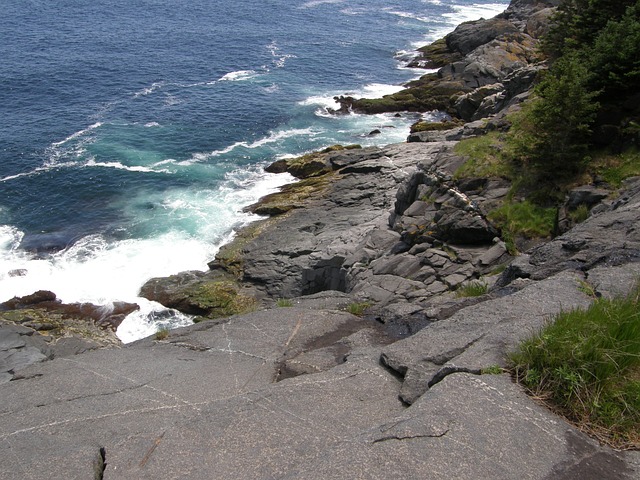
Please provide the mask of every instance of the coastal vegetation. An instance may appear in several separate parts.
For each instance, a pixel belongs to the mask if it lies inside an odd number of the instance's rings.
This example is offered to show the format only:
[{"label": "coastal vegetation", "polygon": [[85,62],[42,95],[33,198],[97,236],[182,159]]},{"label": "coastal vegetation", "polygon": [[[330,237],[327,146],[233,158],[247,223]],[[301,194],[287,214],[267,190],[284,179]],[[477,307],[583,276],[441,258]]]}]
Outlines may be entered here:
[{"label": "coastal vegetation", "polygon": [[611,153],[620,154],[637,142],[640,111],[637,92],[640,82],[640,0],[630,0],[618,2],[576,0],[567,0],[561,3],[549,33],[543,40],[543,48],[549,56],[550,67],[534,90],[533,99],[525,104],[522,113],[514,123],[509,136],[515,144],[518,158],[524,168],[546,183],[568,181],[583,173],[590,166],[594,149],[605,147]]},{"label": "coastal vegetation", "polygon": [[473,281],[464,284],[460,286],[456,292],[456,296],[461,297],[477,297],[483,295],[487,293],[489,289],[487,282],[477,281]]},{"label": "coastal vegetation", "polygon": [[[547,237],[555,231],[556,207],[563,199],[566,191],[574,185],[599,181],[618,188],[624,179],[640,173],[640,158],[637,147],[640,104],[637,92],[640,85],[640,1],[609,2],[594,0],[567,0],[561,3],[551,28],[542,44],[550,65],[519,112],[509,118],[512,126],[507,133],[490,137],[478,153],[492,169],[482,171],[483,161],[470,155],[469,166],[459,172],[500,174],[514,181],[509,201],[488,215],[502,228],[505,239],[518,235]],[[595,298],[589,309],[561,312],[541,330],[522,343],[510,357],[514,376],[532,394],[588,432],[619,448],[638,448],[640,417],[640,287],[636,286],[629,296],[615,299]],[[568,214],[574,223],[586,219],[590,210],[581,204]]]},{"label": "coastal vegetation", "polygon": [[168,330],[170,329],[165,326],[166,327],[161,327],[156,331],[155,335],[155,339],[159,341],[163,340],[167,338],[168,338],[170,331]]},{"label": "coastal vegetation", "polygon": [[540,331],[522,343],[517,351],[511,354],[512,370],[516,379],[534,395],[587,431],[617,447],[640,448],[640,329],[640,286],[636,286],[628,296],[614,299],[596,298],[588,309],[562,312]]},{"label": "coastal vegetation", "polygon": [[347,306],[346,311],[351,314],[357,316],[363,316],[365,310],[371,306],[371,304],[367,302],[355,302],[357,303],[352,303]]},{"label": "coastal vegetation", "polygon": [[257,301],[253,298],[241,293],[235,283],[230,281],[214,281],[200,284],[195,288],[190,297],[191,302],[199,308],[207,312],[205,317],[198,317],[193,321],[198,321],[224,317],[251,312],[257,308]]}]

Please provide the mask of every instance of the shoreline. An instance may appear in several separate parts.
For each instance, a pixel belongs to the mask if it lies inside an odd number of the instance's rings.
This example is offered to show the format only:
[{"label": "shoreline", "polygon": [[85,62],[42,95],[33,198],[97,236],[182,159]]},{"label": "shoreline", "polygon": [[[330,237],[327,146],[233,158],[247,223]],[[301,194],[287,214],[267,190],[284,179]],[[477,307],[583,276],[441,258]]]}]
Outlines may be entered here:
[{"label": "shoreline", "polygon": [[[462,106],[496,114],[446,130],[414,132],[408,142],[377,147],[340,147],[274,163],[269,169],[289,172],[301,179],[250,208],[271,216],[240,231],[234,241],[222,248],[206,272],[193,271],[150,280],[142,290],[201,318],[201,322],[146,338],[120,348],[92,349],[72,344],[54,358],[0,374],[6,409],[0,420],[6,461],[0,467],[0,476],[18,480],[27,470],[33,478],[176,478],[245,480],[266,478],[312,480],[415,478],[475,480],[479,478],[605,478],[636,479],[640,470],[640,451],[616,451],[576,428],[530,396],[510,377],[508,355],[531,332],[539,329],[560,312],[589,307],[596,297],[611,298],[627,292],[640,275],[640,177],[628,179],[620,189],[605,191],[586,184],[571,191],[567,203],[580,198],[591,209],[585,220],[513,257],[486,214],[506,199],[511,185],[505,178],[458,175],[467,158],[456,148],[460,141],[504,128],[504,109],[517,109],[527,92],[516,93],[537,68],[521,67],[528,75],[506,74],[500,91],[478,87]],[[38,336],[0,325],[4,344],[35,359]],[[513,0],[512,5],[527,9],[535,0]]]}]

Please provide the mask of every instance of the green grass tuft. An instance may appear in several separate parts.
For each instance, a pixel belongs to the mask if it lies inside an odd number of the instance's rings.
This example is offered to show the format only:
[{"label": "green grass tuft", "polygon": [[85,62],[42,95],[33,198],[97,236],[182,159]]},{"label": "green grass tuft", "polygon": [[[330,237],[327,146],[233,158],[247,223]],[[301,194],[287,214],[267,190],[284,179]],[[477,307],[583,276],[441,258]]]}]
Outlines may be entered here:
[{"label": "green grass tuft", "polygon": [[589,168],[593,175],[598,175],[614,187],[620,187],[623,180],[629,177],[640,175],[640,149],[636,148],[631,148],[620,154],[608,154],[604,153],[596,156]]},{"label": "green grass tuft", "polygon": [[[253,298],[241,293],[238,286],[234,282],[228,281],[216,281],[199,284],[190,296],[192,303],[206,312],[206,318],[212,319],[247,313],[256,310],[257,306],[257,301]],[[193,321],[201,321],[197,319]]]},{"label": "green grass tuft", "polygon": [[608,299],[596,299],[589,308],[561,313],[538,333],[522,343],[517,351],[509,355],[516,378],[533,394],[545,400],[562,414],[599,438],[619,448],[640,448],[640,286],[637,285],[631,294],[624,298]]},{"label": "green grass tuft", "polygon": [[489,213],[488,218],[497,224],[503,232],[505,240],[519,236],[523,236],[529,238],[546,238],[551,237],[554,232],[557,212],[555,207],[547,208],[538,206],[531,202],[525,200],[521,202],[508,202],[504,204],[499,208]]},{"label": "green grass tuft", "polygon": [[155,335],[155,339],[158,340],[163,340],[169,337],[169,329],[166,327],[161,327],[156,331]]},{"label": "green grass tuft", "polygon": [[293,304],[292,300],[283,298],[281,298],[276,301],[276,306],[279,307],[291,307],[294,305]]},{"label": "green grass tuft", "polygon": [[346,311],[354,315],[358,316],[362,316],[367,308],[371,306],[371,304],[367,302],[363,302],[361,303],[352,303],[347,306]]},{"label": "green grass tuft", "polygon": [[481,369],[481,374],[484,375],[498,375],[506,372],[504,371],[507,371],[498,365],[490,365],[492,366],[486,367]]},{"label": "green grass tuft", "polygon": [[476,297],[484,295],[488,292],[488,285],[484,282],[477,281],[474,281],[463,284],[456,290],[456,297]]},{"label": "green grass tuft", "polygon": [[584,204],[580,204],[576,209],[568,213],[570,219],[575,223],[580,223],[584,221],[588,218],[589,214],[589,210],[588,206]]},{"label": "green grass tuft", "polygon": [[511,164],[506,151],[507,147],[497,132],[491,132],[484,135],[462,140],[455,145],[454,150],[456,154],[467,158],[467,160],[454,174],[454,178],[458,179],[472,177],[498,177],[511,178],[513,175]]}]

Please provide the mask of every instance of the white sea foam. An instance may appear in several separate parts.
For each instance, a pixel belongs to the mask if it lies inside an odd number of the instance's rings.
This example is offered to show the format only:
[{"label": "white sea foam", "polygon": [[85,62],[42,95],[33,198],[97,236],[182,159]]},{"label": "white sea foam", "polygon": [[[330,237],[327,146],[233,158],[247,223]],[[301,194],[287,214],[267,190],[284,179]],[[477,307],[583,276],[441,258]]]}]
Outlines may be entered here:
[{"label": "white sea foam", "polygon": [[313,95],[297,103],[300,105],[319,105],[326,108],[336,109],[340,107],[339,103],[334,99],[335,95],[327,94],[329,95]]},{"label": "white sea foam", "polygon": [[388,10],[388,13],[403,18],[407,18],[415,20],[426,23],[430,23],[433,22],[433,18],[427,17],[422,16],[414,13],[400,11]]},{"label": "white sea foam", "polygon": [[312,137],[322,133],[319,129],[310,127],[309,128],[299,129],[295,128],[291,129],[279,130],[270,132],[267,136],[251,142],[242,141],[236,142],[224,148],[210,152],[193,154],[191,158],[183,161],[177,162],[177,165],[186,166],[207,161],[212,158],[228,154],[239,148],[252,149],[256,149],[263,146],[280,142],[289,138],[298,136],[307,137]]},{"label": "white sea foam", "polygon": [[284,54],[280,53],[280,49],[277,44],[278,43],[274,41],[267,46],[267,48],[271,54],[274,58],[273,63],[276,68],[283,68],[285,65],[287,60],[293,58],[297,58],[296,55],[290,54]]},{"label": "white sea foam", "polygon": [[342,3],[345,1],[343,0],[311,0],[301,5],[299,8],[313,8],[323,4],[337,4]]},{"label": "white sea foam", "polygon": [[166,169],[161,169],[159,170],[144,166],[136,165],[131,166],[125,165],[119,162],[111,161],[113,162],[96,162],[94,158],[90,158],[84,165],[86,167],[95,167],[112,168],[116,169],[129,171],[133,172],[152,173],[172,173]]},{"label": "white sea foam", "polygon": [[353,8],[349,7],[351,8],[346,8],[341,10],[340,12],[345,15],[355,16],[360,15],[362,15],[368,13],[368,10],[365,8]]},{"label": "white sea foam", "polygon": [[258,73],[254,70],[240,70],[236,71],[230,72],[221,77],[218,81],[243,81],[248,80],[254,78]]},{"label": "white sea foam", "polygon": [[361,92],[356,93],[355,97],[380,97],[391,94],[396,93],[404,89],[405,87],[398,85],[389,85],[383,84],[376,83],[370,84],[364,86]]},{"label": "white sea foam", "polygon": [[155,92],[155,91],[164,87],[166,83],[162,82],[154,82],[151,86],[147,87],[144,88],[134,93],[133,96],[134,98],[138,98],[142,96],[146,96],[151,94]]},{"label": "white sea foam", "polygon": [[27,172],[23,172],[7,176],[0,179],[0,183],[24,177],[28,177],[36,175],[50,171],[54,169],[59,169],[69,167],[73,167],[77,166],[77,162],[67,162],[59,163],[47,162],[47,164],[33,169]]},{"label": "white sea foam", "polygon": [[206,263],[213,258],[220,245],[228,241],[233,234],[232,230],[257,218],[241,211],[243,207],[274,191],[280,186],[293,181],[292,176],[267,174],[256,166],[252,169],[239,169],[228,173],[221,189],[216,191],[200,191],[178,190],[156,194],[163,207],[149,222],[188,222],[195,227],[195,233],[173,228],[166,233],[152,238],[109,241],[100,235],[91,235],[80,239],[67,248],[43,258],[18,249],[23,233],[9,225],[0,226],[0,303],[14,296],[24,296],[41,289],[53,290],[64,303],[89,302],[98,305],[107,305],[115,301],[127,301],[137,303],[143,308],[124,321],[121,339],[131,341],[154,332],[159,325],[179,326],[191,321],[186,316],[166,311],[159,306],[138,297],[139,288],[149,278],[169,275],[188,270],[206,270]]},{"label": "white sea foam", "polygon": [[476,20],[483,18],[491,18],[505,10],[508,5],[505,3],[491,3],[487,4],[457,5],[451,5],[455,12],[443,14],[443,16],[449,19],[454,26],[464,22]]},{"label": "white sea foam", "polygon": [[374,83],[363,86],[359,91],[319,95],[312,95],[303,100],[298,102],[298,105],[306,106],[311,105],[317,105],[323,107],[315,112],[317,116],[326,117],[333,117],[327,110],[334,110],[340,108],[340,104],[334,99],[340,95],[347,96],[351,96],[355,98],[375,98],[380,97],[398,92],[405,88],[399,85],[393,85]]},{"label": "white sea foam", "polygon": [[79,138],[96,129],[104,124],[100,122],[96,122],[88,127],[79,131],[74,133],[63,140],[62,141],[54,142],[51,145],[55,147],[60,146],[72,140]]},{"label": "white sea foam", "polygon": [[157,122],[149,122],[145,124],[144,123],[144,127],[149,128],[156,127],[160,127],[161,125]]},{"label": "white sea foam", "polygon": [[192,317],[172,309],[167,309],[157,303],[142,298],[138,298],[137,303],[141,308],[127,316],[118,328],[117,335],[123,343],[128,343],[153,335],[160,329],[171,329],[191,325],[193,322]]}]

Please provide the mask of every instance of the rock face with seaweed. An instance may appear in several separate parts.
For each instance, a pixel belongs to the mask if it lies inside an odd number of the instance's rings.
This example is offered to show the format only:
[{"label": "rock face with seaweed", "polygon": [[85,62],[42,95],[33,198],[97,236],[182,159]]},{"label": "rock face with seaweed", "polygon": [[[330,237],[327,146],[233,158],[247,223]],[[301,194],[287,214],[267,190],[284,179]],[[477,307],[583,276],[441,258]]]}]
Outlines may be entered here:
[{"label": "rock face with seaweed", "polygon": [[[407,143],[378,148],[332,147],[317,153],[274,163],[269,170],[291,173],[301,180],[249,208],[266,217],[238,233],[234,241],[222,248],[206,272],[191,272],[150,280],[141,291],[146,297],[191,314],[200,322],[116,349],[82,345],[53,354],[52,345],[72,341],[62,329],[57,341],[41,335],[50,325],[23,298],[3,307],[0,334],[0,365],[12,365],[1,376],[1,478],[189,478],[193,479],[332,478],[605,478],[636,479],[640,474],[638,451],[618,451],[600,444],[525,394],[507,373],[508,356],[520,341],[561,311],[587,307],[597,298],[628,294],[640,273],[640,179],[633,177],[614,189],[589,186],[574,188],[556,215],[555,238],[504,240],[506,229],[490,214],[509,202],[512,185],[495,170],[482,173],[466,164],[468,155],[457,147],[459,140],[498,131],[505,125],[500,113],[485,120],[414,132]],[[446,108],[467,120],[517,102],[536,72],[531,50],[555,2],[516,0],[498,18],[463,25],[442,41],[425,48],[425,66],[441,68],[440,81],[461,88]],[[131,305],[102,314],[115,320]],[[504,67],[487,68],[486,58],[498,59]],[[581,224],[571,213],[584,206]],[[45,291],[37,298],[56,303]],[[526,252],[514,257],[514,246]]]},{"label": "rock face with seaweed", "polygon": [[522,101],[520,95],[526,94],[536,76],[541,59],[538,49],[538,40],[545,31],[548,20],[558,2],[550,1],[527,0],[512,3],[503,14],[490,19],[483,19],[462,24],[444,38],[420,49],[421,54],[409,66],[421,68],[438,69],[436,73],[429,73],[407,84],[405,90],[377,99],[338,97],[340,112],[379,113],[383,112],[412,111],[420,112],[438,110],[447,112],[466,121],[476,120],[498,112],[514,102]]}]

